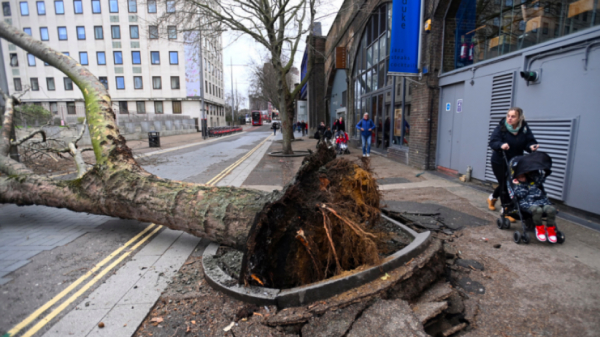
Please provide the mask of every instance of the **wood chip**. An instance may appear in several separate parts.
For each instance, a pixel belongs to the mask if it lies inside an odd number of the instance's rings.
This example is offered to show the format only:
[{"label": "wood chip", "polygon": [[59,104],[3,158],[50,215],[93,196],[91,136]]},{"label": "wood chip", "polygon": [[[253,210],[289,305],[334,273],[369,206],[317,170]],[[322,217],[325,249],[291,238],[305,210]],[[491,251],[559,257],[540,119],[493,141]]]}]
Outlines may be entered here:
[{"label": "wood chip", "polygon": [[151,319],[150,322],[154,322],[159,323],[163,322],[165,320],[161,317],[155,317]]},{"label": "wood chip", "polygon": [[235,324],[236,323],[232,321],[228,326],[223,329],[223,331],[227,332],[228,331],[232,329]]}]

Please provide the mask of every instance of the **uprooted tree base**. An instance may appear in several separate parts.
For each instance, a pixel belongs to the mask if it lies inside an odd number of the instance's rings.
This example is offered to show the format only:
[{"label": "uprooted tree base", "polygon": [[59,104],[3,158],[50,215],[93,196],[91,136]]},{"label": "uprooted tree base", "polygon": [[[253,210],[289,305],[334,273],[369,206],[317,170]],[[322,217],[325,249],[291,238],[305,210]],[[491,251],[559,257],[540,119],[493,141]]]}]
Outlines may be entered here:
[{"label": "uprooted tree base", "polygon": [[337,275],[364,265],[376,265],[379,261],[381,252],[384,248],[383,242],[387,234],[373,228],[380,218],[380,196],[376,182],[371,173],[368,160],[363,160],[361,167],[342,158],[335,158],[335,152],[322,144],[317,153],[307,156],[295,177],[276,201],[266,204],[262,211],[257,214],[249,234],[240,277],[241,283],[279,288],[288,288],[318,281]]}]

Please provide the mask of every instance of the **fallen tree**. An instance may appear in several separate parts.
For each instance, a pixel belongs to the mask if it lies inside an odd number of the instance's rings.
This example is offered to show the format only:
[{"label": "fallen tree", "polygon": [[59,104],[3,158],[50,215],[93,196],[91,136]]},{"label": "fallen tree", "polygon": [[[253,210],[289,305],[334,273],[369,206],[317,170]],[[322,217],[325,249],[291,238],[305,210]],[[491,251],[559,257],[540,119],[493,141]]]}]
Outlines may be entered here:
[{"label": "fallen tree", "polygon": [[[79,165],[78,179],[64,181],[37,175],[25,166],[9,157],[9,147],[23,142],[10,137],[16,98],[7,96],[0,141],[0,202],[21,205],[41,205],[155,223],[179,230],[245,251],[241,283],[275,286],[293,286],[320,280],[366,264],[378,263],[378,241],[382,234],[375,233],[370,227],[379,219],[379,196],[375,181],[369,172],[366,160],[362,167],[341,159],[336,159],[334,151],[322,145],[317,153],[307,158],[292,182],[280,192],[267,193],[243,188],[215,187],[163,179],[147,172],[135,161],[116,125],[109,94],[96,77],[72,58],[50,48],[45,44],[4,23],[0,23],[0,36],[65,73],[79,87],[85,99],[87,125],[89,129],[96,164],[89,168]],[[70,148],[76,155],[79,150],[73,143]]]}]

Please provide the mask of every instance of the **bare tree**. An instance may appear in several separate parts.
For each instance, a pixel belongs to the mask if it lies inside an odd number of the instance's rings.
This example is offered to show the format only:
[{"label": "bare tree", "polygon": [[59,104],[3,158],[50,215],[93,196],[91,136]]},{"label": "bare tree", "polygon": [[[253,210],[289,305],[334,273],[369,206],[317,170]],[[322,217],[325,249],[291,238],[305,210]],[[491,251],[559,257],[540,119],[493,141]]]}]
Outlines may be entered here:
[{"label": "bare tree", "polygon": [[232,107],[232,101],[233,103],[233,112],[235,119],[239,118],[239,116],[240,106],[244,105],[246,103],[247,99],[241,92],[237,91],[234,92],[236,93],[226,92],[225,97],[225,99],[224,97],[225,103],[226,111],[229,111],[229,116],[227,117],[231,117]]},{"label": "bare tree", "polygon": [[[282,122],[283,145],[283,153],[288,154],[293,153],[291,143],[293,136],[292,126],[294,115],[294,105],[293,99],[298,93],[300,89],[309,79],[313,62],[311,52],[309,56],[307,74],[302,81],[300,86],[291,89],[286,79],[293,66],[296,53],[304,35],[311,31],[314,23],[316,0],[275,0],[271,1],[261,0],[236,0],[210,1],[181,0],[176,3],[176,8],[165,12],[158,20],[182,27],[186,30],[201,32],[215,31],[219,32],[226,29],[248,35],[267,49],[276,79],[277,100],[272,103],[279,108]],[[166,7],[175,4],[173,0],[163,0]],[[192,35],[197,38],[201,33]],[[190,35],[187,42],[191,44]]]}]

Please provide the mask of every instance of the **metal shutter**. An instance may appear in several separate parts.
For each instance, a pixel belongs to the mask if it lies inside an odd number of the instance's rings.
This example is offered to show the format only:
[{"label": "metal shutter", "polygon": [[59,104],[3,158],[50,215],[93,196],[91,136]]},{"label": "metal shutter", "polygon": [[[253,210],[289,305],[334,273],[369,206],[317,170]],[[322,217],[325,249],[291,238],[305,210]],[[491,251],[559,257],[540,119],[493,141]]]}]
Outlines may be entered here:
[{"label": "metal shutter", "polygon": [[[496,76],[493,78],[489,125],[488,142],[489,144],[489,139],[493,131],[512,106],[513,89],[514,79],[514,72]],[[487,151],[486,160],[485,179],[488,181],[497,182],[491,167],[491,161],[492,151],[488,144]]]},{"label": "metal shutter", "polygon": [[568,171],[570,149],[575,119],[526,119],[528,124],[536,139],[540,145],[540,150],[549,154],[552,159],[552,173],[547,179],[544,185],[546,191],[549,196],[555,199],[564,200],[565,196],[564,192],[566,179]]}]

